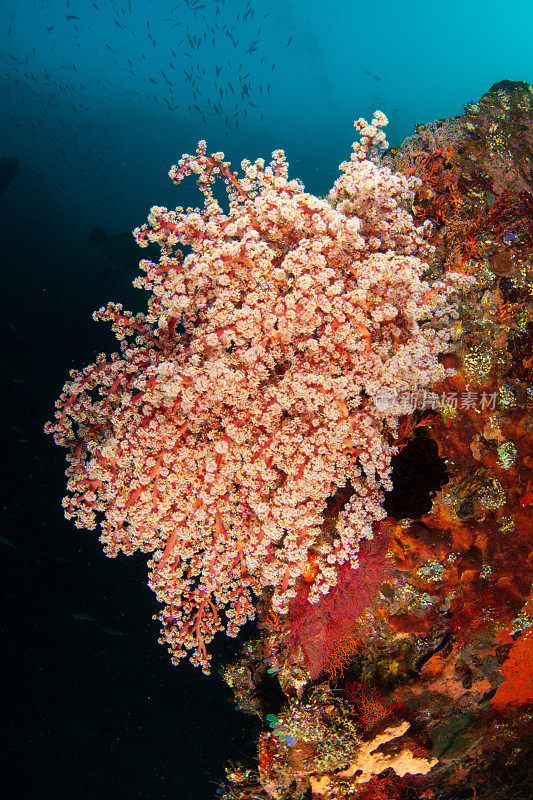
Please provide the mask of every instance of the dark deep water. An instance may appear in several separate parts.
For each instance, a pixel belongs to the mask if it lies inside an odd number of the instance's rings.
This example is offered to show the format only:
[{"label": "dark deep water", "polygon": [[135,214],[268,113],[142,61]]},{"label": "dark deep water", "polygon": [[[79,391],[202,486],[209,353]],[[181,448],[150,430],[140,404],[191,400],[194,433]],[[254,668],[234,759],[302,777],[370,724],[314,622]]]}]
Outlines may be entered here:
[{"label": "dark deep water", "polygon": [[236,170],[242,158],[268,157],[274,148],[285,148],[292,171],[315,194],[324,194],[337,176],[337,164],[349,155],[354,119],[380,107],[389,117],[388,139],[393,144],[411,134],[414,123],[457,114],[500,78],[533,81],[533,62],[530,51],[533,11],[529,0],[424,3],[419,0],[381,3],[379,12],[358,0],[328,5],[314,2],[111,2],[6,0],[2,4],[0,157],[20,160],[0,199],[2,235],[2,512],[2,645],[5,703],[0,791],[5,800],[111,798],[202,800],[213,797],[225,763],[252,755],[260,723],[237,712],[215,669],[237,649],[236,642],[218,636],[214,673],[209,679],[185,662],[175,669],[157,642],[156,602],[146,585],[143,557],[105,559],[94,533],[78,531],[62,517],[64,456],[41,431],[69,370],[92,361],[98,352],[115,349],[110,330],[91,321],[91,312],[113,298],[135,311],[144,309],[145,297],[130,285],[142,253],[119,241],[100,247],[87,244],[97,225],[110,235],[126,233],[144,221],[151,205],[197,204],[191,179],[177,190],[167,178],[168,167],[205,137],[210,151],[224,150]]}]

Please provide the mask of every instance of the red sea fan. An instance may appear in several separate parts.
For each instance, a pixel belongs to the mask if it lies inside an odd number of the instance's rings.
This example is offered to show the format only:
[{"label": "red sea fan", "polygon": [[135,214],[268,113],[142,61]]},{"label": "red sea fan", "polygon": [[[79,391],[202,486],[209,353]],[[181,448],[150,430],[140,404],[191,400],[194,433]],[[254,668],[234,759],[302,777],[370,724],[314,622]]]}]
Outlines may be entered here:
[{"label": "red sea fan", "polygon": [[300,587],[289,611],[291,630],[291,652],[294,653],[300,645],[307,658],[311,679],[316,679],[322,671],[326,657],[339,638],[350,628],[365,609],[370,605],[378,590],[390,571],[390,562],[387,557],[388,537],[382,533],[371,540],[362,540],[360,545],[358,569],[353,569],[347,562],[338,569],[338,582],[318,603],[312,604],[308,602],[309,587],[304,585]]}]

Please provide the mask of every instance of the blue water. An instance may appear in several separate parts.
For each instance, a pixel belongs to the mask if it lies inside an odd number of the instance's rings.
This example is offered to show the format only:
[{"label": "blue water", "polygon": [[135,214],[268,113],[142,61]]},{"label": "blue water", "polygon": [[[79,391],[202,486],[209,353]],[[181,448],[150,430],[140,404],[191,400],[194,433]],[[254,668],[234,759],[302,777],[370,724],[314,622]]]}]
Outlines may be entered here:
[{"label": "blue water", "polygon": [[[293,171],[313,193],[326,193],[353,138],[352,120],[380,108],[390,117],[389,140],[397,143],[411,133],[414,124],[460,113],[463,105],[503,78],[533,81],[533,6],[529,0],[435,0],[315,2],[288,1],[196,2],[109,2],[3,0],[0,48],[3,75],[0,147],[3,153],[16,152],[33,178],[67,213],[121,229],[142,222],[150,203],[178,202],[166,179],[167,168],[184,152],[190,152],[201,137],[213,151],[222,150],[237,166],[243,157],[268,156],[274,148],[285,148]],[[222,114],[212,110],[220,102]]]},{"label": "blue water", "polygon": [[[224,151],[236,170],[243,158],[269,157],[273,149],[286,149],[292,177],[302,178],[309,192],[324,195],[338,175],[337,165],[349,156],[354,119],[380,109],[389,116],[388,140],[396,145],[413,132],[414,125],[454,115],[501,79],[533,81],[533,5],[531,0],[366,1],[240,0],[151,1],[1,0],[0,53],[1,74],[0,157],[19,157],[20,172],[0,197],[2,228],[2,430],[5,435],[0,485],[5,493],[2,585],[7,599],[0,611],[10,709],[3,719],[6,738],[0,774],[0,795],[8,800],[85,798],[203,800],[213,797],[225,763],[253,750],[259,724],[236,712],[216,673],[209,680],[188,665],[171,667],[150,618],[156,607],[140,559],[104,560],[94,533],[79,533],[62,518],[63,457],[41,433],[68,370],[92,361],[96,353],[114,346],[109,331],[91,321],[91,311],[112,299],[141,311],[147,298],[130,287],[138,258],[134,251],[117,260],[87,242],[96,225],[113,236],[143,223],[151,205],[197,204],[199,196],[191,179],[176,189],[167,177],[168,167],[206,138],[209,152]],[[215,656],[215,668],[236,644],[223,637]]]}]

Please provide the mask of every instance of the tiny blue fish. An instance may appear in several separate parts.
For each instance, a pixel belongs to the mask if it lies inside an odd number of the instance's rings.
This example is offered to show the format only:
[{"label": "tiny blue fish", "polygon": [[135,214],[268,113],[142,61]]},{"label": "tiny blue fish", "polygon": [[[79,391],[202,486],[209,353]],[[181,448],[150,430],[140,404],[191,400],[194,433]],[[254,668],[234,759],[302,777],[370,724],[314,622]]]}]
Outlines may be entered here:
[{"label": "tiny blue fish", "polygon": [[285,740],[286,744],[291,747],[295,744],[295,738],[291,736],[287,736]]}]

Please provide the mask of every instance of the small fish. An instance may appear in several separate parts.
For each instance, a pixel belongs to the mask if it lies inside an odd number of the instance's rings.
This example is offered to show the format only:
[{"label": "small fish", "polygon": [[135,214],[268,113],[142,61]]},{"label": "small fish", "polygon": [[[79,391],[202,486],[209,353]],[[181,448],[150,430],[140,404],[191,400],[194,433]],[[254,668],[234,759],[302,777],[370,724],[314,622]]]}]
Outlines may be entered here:
[{"label": "small fish", "polygon": [[125,632],[118,629],[114,628],[103,627],[102,630],[107,633],[114,636],[125,636],[126,634]]},{"label": "small fish", "polygon": [[91,615],[87,613],[83,612],[78,612],[71,614],[71,616],[78,621],[97,622],[97,619],[95,618]]},{"label": "small fish", "polygon": [[66,20],[70,22],[71,21],[76,20],[80,20],[80,18],[78,16],[74,15],[66,15]]},{"label": "small fish", "polygon": [[4,544],[5,545],[14,549],[17,549],[17,546],[10,540],[6,537],[2,535],[0,535],[0,543]]}]

